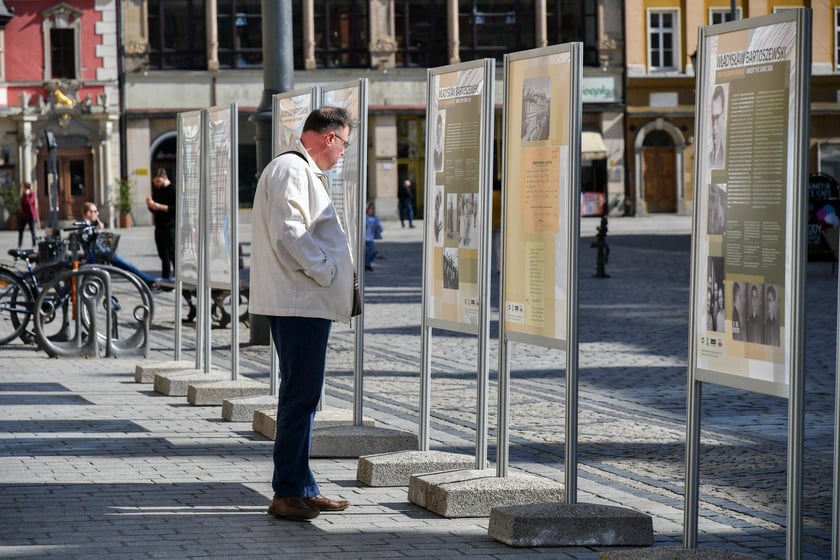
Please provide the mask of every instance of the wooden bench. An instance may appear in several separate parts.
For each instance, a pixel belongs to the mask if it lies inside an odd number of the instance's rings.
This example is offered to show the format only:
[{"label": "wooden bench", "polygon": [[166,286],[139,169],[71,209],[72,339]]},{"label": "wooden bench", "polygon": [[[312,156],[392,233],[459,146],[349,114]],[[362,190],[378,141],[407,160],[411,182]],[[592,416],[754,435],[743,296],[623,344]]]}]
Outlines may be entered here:
[{"label": "wooden bench", "polygon": [[[238,259],[239,275],[239,298],[237,310],[239,311],[238,320],[247,326],[249,322],[248,304],[250,271],[249,263],[250,259],[250,243],[239,243],[239,255]],[[218,325],[218,328],[226,328],[230,322],[231,316],[227,310],[226,306],[233,307],[229,289],[211,289],[211,298],[212,304],[210,312],[212,322]],[[182,295],[189,308],[187,315],[181,322],[190,323],[196,319],[196,306],[193,299],[196,295],[196,286],[192,284],[182,284]],[[174,289],[174,283],[161,283],[161,287]],[[229,303],[225,306],[225,300]]]}]

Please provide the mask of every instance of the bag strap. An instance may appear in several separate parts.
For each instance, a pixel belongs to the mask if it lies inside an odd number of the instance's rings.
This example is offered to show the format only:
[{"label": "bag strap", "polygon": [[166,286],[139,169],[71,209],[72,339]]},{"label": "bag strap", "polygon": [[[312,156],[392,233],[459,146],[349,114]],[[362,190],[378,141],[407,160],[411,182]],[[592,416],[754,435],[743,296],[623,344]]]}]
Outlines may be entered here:
[{"label": "bag strap", "polygon": [[299,157],[308,163],[308,160],[306,156],[298,151],[293,149],[289,150],[281,153],[274,157],[279,157],[283,155],[289,154],[293,154]]}]

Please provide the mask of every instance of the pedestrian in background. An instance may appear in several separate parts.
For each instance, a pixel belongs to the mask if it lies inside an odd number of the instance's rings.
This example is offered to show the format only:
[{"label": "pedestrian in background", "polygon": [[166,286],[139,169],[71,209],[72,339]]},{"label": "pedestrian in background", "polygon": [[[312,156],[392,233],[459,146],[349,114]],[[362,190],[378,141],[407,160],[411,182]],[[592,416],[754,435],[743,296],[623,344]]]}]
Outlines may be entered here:
[{"label": "pedestrian in background", "polygon": [[176,191],[175,186],[170,180],[165,169],[160,168],[155,171],[152,181],[153,187],[151,196],[147,197],[146,202],[148,209],[153,213],[154,227],[154,237],[158,255],[161,260],[161,282],[174,282],[175,266],[176,220]]},{"label": "pedestrian in background", "polygon": [[350,114],[342,108],[322,107],[310,113],[306,120],[299,140],[287,151],[274,158],[264,169],[258,183],[253,204],[251,273],[249,309],[251,313],[267,316],[274,345],[278,354],[280,379],[274,449],[273,498],[267,512],[273,516],[293,520],[313,519],[324,511],[342,511],[350,505],[349,501],[323,497],[308,462],[314,419],[324,384],[327,347],[332,321],[349,322],[353,305],[354,267],[349,242],[332,201],[325,171],[333,167],[344,155],[353,123]]},{"label": "pedestrian in background", "polygon": [[365,271],[373,271],[372,264],[378,253],[375,243],[375,239],[381,239],[383,229],[380,221],[375,212],[375,204],[372,202],[368,202],[366,209],[365,253]]},{"label": "pedestrian in background", "polygon": [[414,216],[413,204],[414,194],[414,190],[410,179],[406,178],[402,182],[398,187],[398,206],[402,228],[405,227],[405,221],[407,220],[410,228],[414,228],[413,222]]},{"label": "pedestrian in background", "polygon": [[28,224],[31,234],[32,248],[36,248],[36,235],[35,231],[38,220],[37,198],[29,183],[24,181],[20,201],[20,207],[18,215],[18,249],[21,249],[22,245],[23,233]]}]

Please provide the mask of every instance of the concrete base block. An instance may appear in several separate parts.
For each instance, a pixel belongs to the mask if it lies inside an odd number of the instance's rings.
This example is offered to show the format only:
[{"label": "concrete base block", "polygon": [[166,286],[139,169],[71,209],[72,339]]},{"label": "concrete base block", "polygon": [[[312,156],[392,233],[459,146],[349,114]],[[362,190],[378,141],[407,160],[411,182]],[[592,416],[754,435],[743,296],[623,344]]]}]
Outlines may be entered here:
[{"label": "concrete base block", "polygon": [[195,369],[195,361],[177,360],[179,361],[171,360],[173,361],[153,362],[141,362],[135,365],[135,382],[140,383],[154,383],[154,379],[157,374],[177,373]]},{"label": "concrete base block", "polygon": [[601,552],[598,560],[760,560],[760,556],[715,549],[688,549],[677,547],[659,547],[655,548]]},{"label": "concrete base block", "polygon": [[224,381],[198,382],[188,385],[187,399],[190,404],[198,406],[220,406],[226,398],[249,397],[269,394],[270,390],[268,384],[247,379],[228,380]]},{"label": "concrete base block", "polygon": [[357,480],[369,486],[376,487],[385,487],[408,486],[411,475],[445,471],[469,469],[475,467],[475,458],[468,455],[437,451],[405,451],[393,453],[385,453],[360,457],[357,466]]},{"label": "concrete base block", "polygon": [[[314,429],[328,428],[342,426],[354,426],[353,411],[350,409],[331,407],[325,407],[316,413],[314,425]],[[375,426],[375,421],[368,417],[363,417],[362,422],[363,426]]]},{"label": "concrete base block", "polygon": [[154,390],[162,395],[173,396],[186,397],[188,392],[188,388],[190,384],[202,382],[221,381],[230,380],[230,373],[217,371],[206,373],[202,370],[193,369],[182,372],[157,374],[154,380]]},{"label": "concrete base block", "polygon": [[491,511],[487,533],[493,538],[508,545],[516,547],[588,546],[651,546],[653,542],[653,525],[651,516],[628,509],[606,505],[551,503],[537,503],[533,504],[495,507]]},{"label": "concrete base block", "polygon": [[252,427],[254,432],[258,433],[271,440],[275,440],[276,428],[276,409],[277,405],[275,401],[273,408],[267,408],[255,410],[253,414]]},{"label": "concrete base block", "polygon": [[416,450],[419,444],[416,434],[397,430],[367,426],[352,426],[333,426],[314,429],[310,456],[315,457],[346,458],[357,458],[364,455],[409,450]]},{"label": "concrete base block", "polygon": [[474,517],[489,517],[492,507],[547,502],[562,502],[565,498],[565,491],[562,484],[546,478],[516,474],[498,478],[494,469],[470,470],[450,471],[410,476],[408,495],[410,501],[432,512],[447,518]]},{"label": "concrete base block", "polygon": [[[353,415],[351,410],[328,407],[317,412],[314,423],[314,429],[342,426],[353,426]],[[272,404],[273,408],[268,407],[260,409],[254,411],[252,425],[254,431],[274,441],[276,430],[276,396]],[[375,420],[365,417],[363,420],[363,425],[368,426],[375,426]]]},{"label": "concrete base block", "polygon": [[236,422],[253,422],[255,413],[260,410],[270,409],[272,406],[276,407],[277,400],[277,396],[268,394],[260,394],[262,395],[247,397],[241,397],[225,399],[222,404],[222,418],[227,421]]}]

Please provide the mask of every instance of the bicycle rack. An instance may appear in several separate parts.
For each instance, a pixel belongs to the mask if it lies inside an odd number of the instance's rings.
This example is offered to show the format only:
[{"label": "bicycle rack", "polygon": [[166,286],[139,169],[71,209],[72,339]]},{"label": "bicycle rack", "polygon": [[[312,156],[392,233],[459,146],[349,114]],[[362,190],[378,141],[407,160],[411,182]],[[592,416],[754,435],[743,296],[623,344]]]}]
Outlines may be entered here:
[{"label": "bicycle rack", "polygon": [[[131,275],[107,265],[92,265],[62,274],[45,284],[35,303],[34,323],[37,343],[50,357],[121,357],[133,355],[147,356],[149,349],[149,333],[153,314],[151,294],[146,286]],[[61,340],[49,339],[45,334],[39,310],[54,305],[54,301],[46,302],[45,298],[55,298],[56,291],[69,299],[74,311],[74,330]],[[112,277],[115,273],[128,280],[138,291],[142,300],[131,308],[122,309],[124,304],[133,302],[120,302],[112,292]],[[119,321],[121,312],[131,314],[134,330],[124,338],[120,338]],[[97,315],[97,310],[104,311],[104,329],[99,328],[102,321]],[[68,293],[69,286],[75,286],[75,292]]]}]

